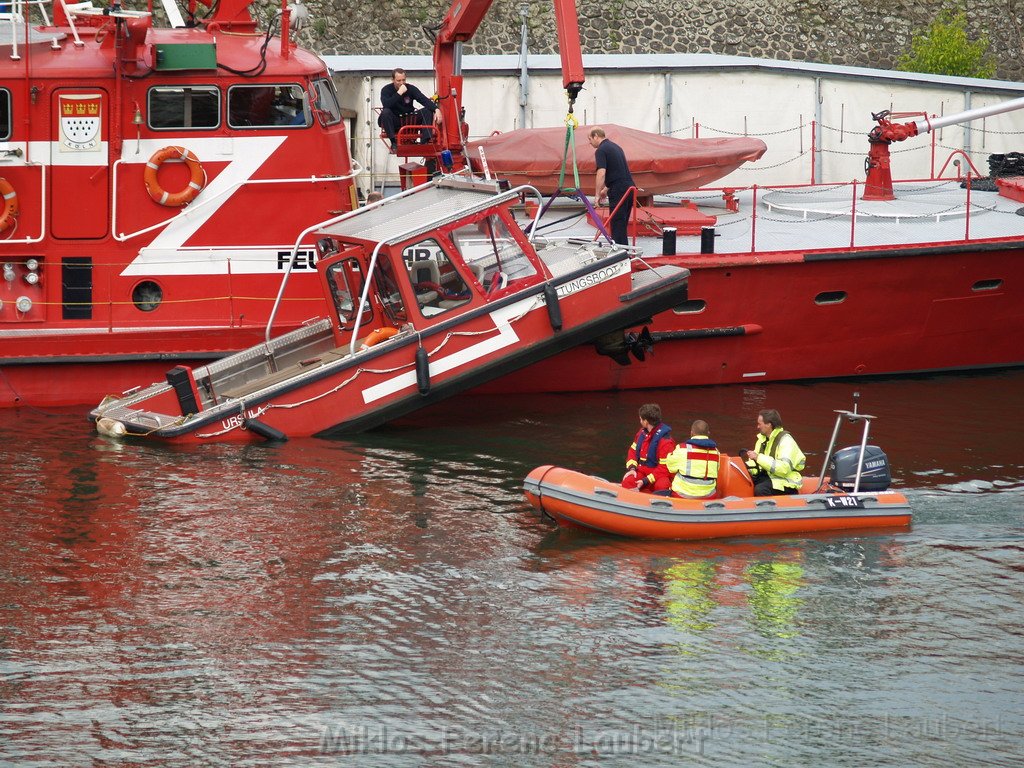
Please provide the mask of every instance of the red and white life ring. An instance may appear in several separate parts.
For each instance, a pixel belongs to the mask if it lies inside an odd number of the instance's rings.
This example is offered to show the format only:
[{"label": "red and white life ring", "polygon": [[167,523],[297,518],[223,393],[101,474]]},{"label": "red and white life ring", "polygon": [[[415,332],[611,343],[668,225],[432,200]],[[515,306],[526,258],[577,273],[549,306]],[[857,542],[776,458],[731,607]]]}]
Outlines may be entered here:
[{"label": "red and white life ring", "polygon": [[0,177],[0,194],[3,198],[2,209],[0,212],[0,232],[4,231],[14,224],[14,217],[19,213],[19,206],[17,194],[13,186],[4,178]]},{"label": "red and white life ring", "polygon": [[[144,181],[150,197],[159,204],[170,207],[181,207],[192,201],[205,186],[206,174],[198,159],[191,151],[179,146],[167,146],[154,153],[147,162],[144,172]],[[184,189],[176,193],[169,193],[161,187],[157,179],[158,172],[163,163],[171,159],[183,161],[189,168],[190,180]]]}]

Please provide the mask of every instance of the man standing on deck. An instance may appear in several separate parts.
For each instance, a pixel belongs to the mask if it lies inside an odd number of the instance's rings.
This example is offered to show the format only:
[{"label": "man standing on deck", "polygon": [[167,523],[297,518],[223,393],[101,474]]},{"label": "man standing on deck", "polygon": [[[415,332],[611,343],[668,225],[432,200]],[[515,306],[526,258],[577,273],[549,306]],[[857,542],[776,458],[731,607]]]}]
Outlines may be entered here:
[{"label": "man standing on deck", "polygon": [[754,449],[741,452],[754,481],[754,492],[756,496],[764,496],[776,494],[796,494],[800,492],[802,477],[800,473],[805,467],[806,459],[793,437],[785,430],[779,412],[773,408],[760,411],[757,421],[758,435]]},{"label": "man standing on deck", "polygon": [[596,126],[589,131],[589,142],[594,149],[597,169],[595,198],[598,206],[607,195],[609,203],[609,210],[615,212],[611,219],[611,237],[614,242],[624,245],[628,245],[628,235],[627,226],[635,195],[630,189],[635,186],[623,151],[620,146],[606,138],[605,130]]}]

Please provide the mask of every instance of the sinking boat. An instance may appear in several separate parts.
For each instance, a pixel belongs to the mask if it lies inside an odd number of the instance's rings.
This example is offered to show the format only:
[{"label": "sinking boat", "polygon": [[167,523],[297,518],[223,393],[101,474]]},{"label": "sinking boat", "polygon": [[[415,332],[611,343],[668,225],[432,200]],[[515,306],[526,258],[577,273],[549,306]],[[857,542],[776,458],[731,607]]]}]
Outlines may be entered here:
[{"label": "sinking boat", "polygon": [[279,439],[292,436],[333,435],[364,430],[643,319],[685,299],[687,270],[677,267],[652,270],[637,264],[627,249],[586,240],[530,239],[517,224],[512,211],[525,195],[539,202],[541,193],[528,187],[509,188],[505,183],[449,175],[314,227],[322,286],[331,314],[283,335],[272,338],[241,352],[200,367],[175,366],[161,382],[106,399],[89,414],[100,432],[114,436],[138,436],[179,442]]},{"label": "sinking boat", "polygon": [[[631,174],[644,195],[680,192],[708,185],[724,177],[745,163],[758,160],[768,148],[760,139],[745,137],[715,138],[677,138],[613,124],[601,124],[608,138],[621,146],[629,162]],[[559,191],[559,183],[572,186],[574,182],[571,166],[564,178],[562,173],[566,142],[566,128],[533,128],[516,130],[469,142],[467,154],[475,171],[484,172],[479,150],[483,149],[487,165],[495,174],[518,183],[529,184],[547,195]],[[593,193],[596,174],[595,151],[588,143],[589,126],[582,126],[574,130],[574,148],[581,188],[588,194]]]},{"label": "sinking boat", "polygon": [[[837,411],[836,423],[820,478],[805,478],[799,495],[754,496],[752,479],[744,463],[737,457],[722,454],[718,480],[718,499],[698,500],[659,496],[625,489],[616,483],[561,467],[546,465],[534,469],[524,481],[524,493],[534,508],[563,527],[583,529],[622,536],[651,539],[700,539],[910,526],[912,515],[906,495],[888,489],[890,478],[888,459],[878,446],[867,445],[869,423],[874,417],[859,413],[855,411]],[[833,452],[842,420],[862,421],[864,428],[861,444]]]}]

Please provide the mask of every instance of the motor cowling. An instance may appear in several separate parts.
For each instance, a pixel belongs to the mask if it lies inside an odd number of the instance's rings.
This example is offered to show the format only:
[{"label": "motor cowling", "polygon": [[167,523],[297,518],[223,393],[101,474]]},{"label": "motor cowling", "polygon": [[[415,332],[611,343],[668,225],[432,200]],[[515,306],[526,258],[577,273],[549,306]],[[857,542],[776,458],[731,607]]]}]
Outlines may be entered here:
[{"label": "motor cowling", "polygon": [[[865,446],[863,467],[858,491],[874,492],[887,490],[891,483],[890,465],[887,457],[880,447],[872,445]],[[829,463],[828,470],[832,485],[849,492],[853,490],[856,477],[860,445],[840,449],[834,453]]]}]

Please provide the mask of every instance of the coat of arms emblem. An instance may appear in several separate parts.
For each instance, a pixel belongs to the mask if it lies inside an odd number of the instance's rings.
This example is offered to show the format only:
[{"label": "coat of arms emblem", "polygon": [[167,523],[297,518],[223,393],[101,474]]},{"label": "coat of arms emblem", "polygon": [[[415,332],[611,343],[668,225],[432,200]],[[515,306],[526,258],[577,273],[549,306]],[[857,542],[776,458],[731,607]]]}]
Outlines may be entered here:
[{"label": "coat of arms emblem", "polygon": [[88,151],[97,149],[100,143],[101,133],[102,94],[67,95],[61,94],[58,99],[61,151]]}]

